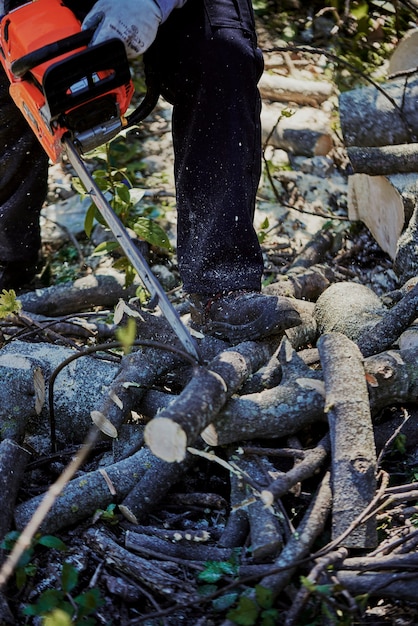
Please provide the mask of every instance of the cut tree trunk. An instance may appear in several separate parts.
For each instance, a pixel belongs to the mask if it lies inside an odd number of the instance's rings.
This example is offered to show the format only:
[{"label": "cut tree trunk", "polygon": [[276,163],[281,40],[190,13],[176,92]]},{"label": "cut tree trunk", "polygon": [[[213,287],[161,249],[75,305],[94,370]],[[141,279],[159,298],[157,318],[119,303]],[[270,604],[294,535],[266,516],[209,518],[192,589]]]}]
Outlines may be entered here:
[{"label": "cut tree trunk", "polygon": [[416,142],[418,135],[418,114],[416,103],[418,96],[418,80],[416,76],[400,78],[384,83],[379,90],[374,86],[360,88],[344,92],[339,97],[339,107],[341,127],[346,146],[366,147],[396,145]]},{"label": "cut tree trunk", "polygon": [[[342,535],[363,512],[373,499],[376,491],[376,476],[377,464],[374,437],[363,358],[357,346],[344,335],[337,333],[330,333],[322,336],[318,343],[325,386],[325,410],[329,421],[332,456],[331,481],[333,494],[332,517],[332,540]],[[348,548],[366,548],[375,547],[377,541],[375,517],[371,517],[367,522],[355,528],[341,544]]]},{"label": "cut tree trunk", "polygon": [[263,142],[294,155],[310,157],[327,155],[331,150],[333,143],[328,116],[318,109],[307,107],[293,111],[291,117],[283,115],[283,107],[263,104],[261,118]]},{"label": "cut tree trunk", "polygon": [[367,174],[371,176],[418,172],[418,143],[406,144],[375,147],[366,147],[352,146],[347,148],[347,154],[353,167],[354,172]]},{"label": "cut tree trunk", "polygon": [[394,174],[387,176],[371,176],[359,173],[349,177],[348,182],[348,215],[350,219],[362,221],[368,228],[379,245],[391,258],[395,259],[398,249],[398,240],[403,230],[411,218],[414,208],[418,201],[417,186],[417,174]]},{"label": "cut tree trunk", "polygon": [[198,369],[190,382],[174,402],[147,424],[144,435],[146,442],[155,455],[168,462],[181,461],[185,458],[187,446],[192,444],[204,429],[211,421],[232,394],[236,392],[250,375],[264,365],[271,355],[274,348],[271,342],[244,342],[235,347],[220,353],[207,367]]},{"label": "cut tree trunk", "polygon": [[330,98],[333,93],[334,89],[332,82],[299,80],[291,77],[285,77],[278,74],[264,72],[259,82],[259,88],[262,98],[266,100],[307,105],[308,106],[317,106]]}]

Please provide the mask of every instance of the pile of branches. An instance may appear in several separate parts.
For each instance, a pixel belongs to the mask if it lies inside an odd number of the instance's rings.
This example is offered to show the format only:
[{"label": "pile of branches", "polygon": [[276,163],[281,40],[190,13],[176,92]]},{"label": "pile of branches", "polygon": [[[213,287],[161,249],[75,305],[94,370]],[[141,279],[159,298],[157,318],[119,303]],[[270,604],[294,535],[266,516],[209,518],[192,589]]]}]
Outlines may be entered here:
[{"label": "pile of branches", "polygon": [[[306,623],[321,611],[332,624],[343,616],[359,623],[366,609],[358,597],[367,597],[370,606],[382,599],[414,605],[416,600],[417,482],[393,481],[384,463],[400,434],[409,450],[416,449],[418,358],[413,321],[417,318],[418,284],[413,278],[397,291],[380,297],[359,282],[341,282],[341,275],[322,259],[332,245],[332,235],[321,231],[289,267],[285,280],[280,278],[265,290],[290,300],[301,316],[302,324],[268,340],[230,345],[206,336],[196,338],[204,361],[198,364],[181,350],[162,316],[126,303],[126,295],[113,273],[94,277],[94,284],[51,287],[21,296],[23,310],[8,317],[2,324],[4,344],[0,352],[2,391],[0,461],[1,537],[14,529],[21,533],[12,553],[2,553],[0,623],[16,623],[18,612],[42,593],[41,579],[52,576],[48,586],[60,586],[60,566],[52,567],[56,552],[48,553],[36,577],[17,590],[15,574],[22,554],[41,536],[62,536],[70,551],[64,559],[76,559],[81,588],[98,587],[107,599],[96,612],[97,623],[138,624],[152,618],[223,624],[241,623],[242,616],[291,625]],[[79,313],[98,305],[102,298],[125,298],[119,306],[119,324],[132,317],[136,322],[138,339],[125,355],[114,340],[115,327],[94,316]],[[186,325],[189,317],[183,305],[180,312]]]}]

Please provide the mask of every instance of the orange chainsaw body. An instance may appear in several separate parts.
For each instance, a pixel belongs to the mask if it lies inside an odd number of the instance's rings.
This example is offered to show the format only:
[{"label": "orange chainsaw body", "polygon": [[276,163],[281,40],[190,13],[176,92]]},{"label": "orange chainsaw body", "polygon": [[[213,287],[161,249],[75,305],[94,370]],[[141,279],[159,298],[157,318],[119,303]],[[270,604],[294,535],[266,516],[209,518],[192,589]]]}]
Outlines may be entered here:
[{"label": "orange chainsaw body", "polygon": [[96,46],[88,46],[88,40],[93,35],[81,30],[81,24],[72,11],[59,0],[35,0],[22,5],[3,17],[0,24],[0,60],[10,81],[10,95],[26,119],[51,160],[56,163],[60,158],[63,150],[62,137],[68,134],[82,153],[104,143],[117,134],[124,124],[124,115],[130,103],[134,90],[122,41],[115,39]]}]

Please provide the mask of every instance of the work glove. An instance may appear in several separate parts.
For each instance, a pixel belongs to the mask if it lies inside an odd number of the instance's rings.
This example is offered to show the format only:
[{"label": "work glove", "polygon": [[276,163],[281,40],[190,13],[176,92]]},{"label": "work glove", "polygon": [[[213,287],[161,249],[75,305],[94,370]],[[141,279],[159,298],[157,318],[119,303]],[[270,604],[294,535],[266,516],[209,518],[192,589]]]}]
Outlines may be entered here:
[{"label": "work glove", "polygon": [[118,38],[122,40],[125,46],[128,59],[133,59],[144,53],[153,42],[156,36],[158,28],[162,20],[162,12],[155,0],[98,0],[82,22],[82,30],[96,28],[91,44],[97,44],[112,38]]}]

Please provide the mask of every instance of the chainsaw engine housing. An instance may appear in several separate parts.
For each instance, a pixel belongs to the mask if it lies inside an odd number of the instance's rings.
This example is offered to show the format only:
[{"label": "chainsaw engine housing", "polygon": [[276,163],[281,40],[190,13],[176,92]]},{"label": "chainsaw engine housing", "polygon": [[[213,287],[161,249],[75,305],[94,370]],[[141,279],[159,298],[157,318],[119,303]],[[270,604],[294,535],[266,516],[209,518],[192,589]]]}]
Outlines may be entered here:
[{"label": "chainsaw engine housing", "polygon": [[60,158],[63,150],[62,137],[68,134],[80,153],[84,153],[108,141],[118,133],[125,124],[124,115],[130,103],[134,90],[123,42],[118,39],[113,39],[97,45],[88,45],[94,32],[81,30],[81,24],[72,11],[59,0],[36,0],[18,7],[2,18],[0,25],[0,60],[10,81],[10,95],[21,111],[51,160],[56,163]]}]

